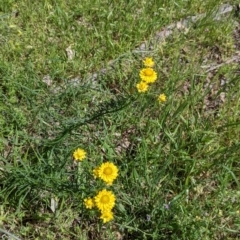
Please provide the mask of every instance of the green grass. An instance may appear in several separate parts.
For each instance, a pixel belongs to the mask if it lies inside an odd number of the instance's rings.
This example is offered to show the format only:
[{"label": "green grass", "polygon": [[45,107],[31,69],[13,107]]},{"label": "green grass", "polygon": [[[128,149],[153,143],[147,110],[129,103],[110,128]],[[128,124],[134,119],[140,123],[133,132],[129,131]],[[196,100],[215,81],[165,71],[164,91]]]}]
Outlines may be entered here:
[{"label": "green grass", "polygon": [[[0,9],[0,112],[0,228],[22,239],[157,239],[239,239],[240,217],[239,205],[240,193],[239,183],[240,127],[240,109],[239,64],[230,60],[239,54],[239,18],[234,12],[214,21],[214,12],[223,1],[117,1],[27,1],[15,1],[5,0]],[[106,187],[104,183],[93,177],[92,170],[106,160],[116,163],[119,169],[119,176],[110,188],[115,194],[114,220],[104,225],[100,219],[98,211],[85,209],[83,198],[95,196],[98,191]],[[176,30],[163,42],[156,42],[150,51],[134,51],[144,40],[149,44],[157,32],[173,22],[202,13],[207,15],[182,31]],[[141,94],[136,91],[136,85],[139,81],[139,73],[145,56],[153,57],[158,78],[147,93]],[[87,159],[78,163],[73,161],[72,154],[78,146],[87,152]],[[160,104],[156,99],[161,92],[167,95],[167,102]],[[73,59],[69,59],[67,52],[69,46],[74,52]],[[58,204],[56,210],[51,211],[53,202]],[[9,239],[6,232],[1,235],[3,239]],[[95,79],[90,75],[95,73]]]}]

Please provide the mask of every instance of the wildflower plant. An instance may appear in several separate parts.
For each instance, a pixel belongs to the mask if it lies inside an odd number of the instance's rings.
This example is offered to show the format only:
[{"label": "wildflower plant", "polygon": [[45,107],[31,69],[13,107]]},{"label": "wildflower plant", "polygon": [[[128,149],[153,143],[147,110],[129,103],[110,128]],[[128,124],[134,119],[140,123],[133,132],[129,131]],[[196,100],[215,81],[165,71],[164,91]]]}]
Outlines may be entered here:
[{"label": "wildflower plant", "polygon": [[84,204],[87,209],[93,209],[95,206],[100,213],[100,219],[102,219],[103,223],[106,223],[112,220],[113,220],[114,216],[113,215],[113,208],[115,205],[116,198],[113,192],[109,190],[103,189],[104,190],[100,190],[93,198],[87,197],[89,198],[84,199]]},{"label": "wildflower plant", "polygon": [[[114,219],[113,212],[113,208],[115,205],[116,197],[112,190],[105,189],[106,187],[111,186],[118,176],[118,167],[114,163],[109,161],[102,163],[98,166],[95,166],[93,171],[91,167],[93,165],[90,161],[86,159],[87,153],[83,148],[77,148],[73,153],[73,157],[75,165],[77,164],[77,171],[75,177],[79,185],[83,185],[84,193],[83,192],[84,197],[82,200],[83,205],[86,210],[91,212],[91,217],[94,212],[98,212],[99,217],[104,224]],[[90,178],[95,182],[94,187],[90,187],[88,181],[85,181]]]},{"label": "wildflower plant", "polygon": [[139,93],[144,93],[148,91],[149,89],[149,85],[157,80],[157,73],[153,68],[155,64],[152,58],[151,57],[147,57],[143,60],[144,68],[141,69],[139,73],[139,76],[141,80],[140,82],[136,84],[136,87]]},{"label": "wildflower plant", "polygon": [[113,208],[115,205],[116,198],[113,192],[109,190],[103,189],[98,192],[96,196],[92,198],[88,197],[89,198],[84,199],[84,204],[87,210],[88,209],[92,209],[95,207],[100,213],[100,219],[102,219],[104,223],[111,221],[114,217],[113,216]]},{"label": "wildflower plant", "polygon": [[[99,190],[95,196],[91,197],[90,196],[86,197],[83,201],[85,208],[90,210],[96,208],[101,214],[100,219],[102,219],[103,223],[106,223],[110,221],[114,218],[113,216],[113,212],[112,210],[115,205],[116,198],[113,192],[109,190],[105,189],[101,190]],[[114,163],[110,162],[104,162],[99,166],[95,167],[93,171],[93,176],[97,182],[97,178],[101,179],[108,186],[112,185],[114,180],[117,178],[118,174],[118,169],[116,165]]]},{"label": "wildflower plant", "polygon": [[[150,85],[156,82],[158,76],[156,71],[152,68],[155,66],[155,62],[154,62],[152,57],[146,57],[146,58],[142,60],[144,66],[145,67],[141,69],[139,73],[139,78],[140,76],[141,81],[136,84],[137,91],[140,93],[145,93],[149,91],[149,89]],[[160,94],[157,98],[160,103],[163,103],[167,101],[167,98],[165,94]]]}]

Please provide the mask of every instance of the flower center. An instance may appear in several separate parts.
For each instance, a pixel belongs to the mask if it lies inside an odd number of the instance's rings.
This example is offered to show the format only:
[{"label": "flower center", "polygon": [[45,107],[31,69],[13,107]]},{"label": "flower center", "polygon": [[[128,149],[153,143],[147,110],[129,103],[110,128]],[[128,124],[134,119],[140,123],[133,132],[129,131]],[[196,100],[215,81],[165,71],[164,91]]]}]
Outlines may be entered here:
[{"label": "flower center", "polygon": [[112,173],[112,169],[110,167],[106,167],[103,172],[104,172],[105,175],[111,175]]},{"label": "flower center", "polygon": [[101,203],[105,204],[109,202],[109,196],[105,195],[101,197]]},{"label": "flower center", "polygon": [[147,76],[151,76],[152,74],[152,70],[150,69],[146,69],[145,72],[146,77]]}]

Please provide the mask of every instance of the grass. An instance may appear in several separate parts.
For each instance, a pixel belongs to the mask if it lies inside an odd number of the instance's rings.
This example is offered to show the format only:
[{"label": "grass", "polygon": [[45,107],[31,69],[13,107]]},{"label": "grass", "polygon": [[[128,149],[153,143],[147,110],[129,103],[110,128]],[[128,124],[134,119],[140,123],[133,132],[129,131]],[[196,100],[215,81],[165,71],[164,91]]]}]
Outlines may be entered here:
[{"label": "grass", "polygon": [[[3,239],[8,239],[8,232],[21,239],[189,239],[239,239],[240,216],[239,207],[240,192],[239,185],[240,113],[239,67],[232,56],[239,56],[239,15],[233,13],[223,16],[218,22],[214,18],[214,12],[224,1],[134,1],[47,1],[15,1],[5,0],[0,9],[0,40],[1,44],[0,61],[0,111],[0,183],[0,231]],[[99,179],[94,179],[91,171],[105,161],[114,162],[119,170],[119,176],[109,188],[116,196],[116,205],[114,209],[114,220],[104,225],[100,219],[98,210],[87,210],[82,202],[86,197],[93,196],[107,186]],[[152,49],[134,51],[144,40],[149,44],[157,32],[165,26],[184,18],[206,12],[204,17],[181,30],[177,29],[164,42],[156,42]],[[158,78],[147,93],[138,93],[136,89],[145,56],[153,57]],[[79,147],[87,151],[87,159],[81,162],[73,161],[72,153]],[[166,94],[168,100],[164,103],[158,103],[157,98],[160,93]]]}]

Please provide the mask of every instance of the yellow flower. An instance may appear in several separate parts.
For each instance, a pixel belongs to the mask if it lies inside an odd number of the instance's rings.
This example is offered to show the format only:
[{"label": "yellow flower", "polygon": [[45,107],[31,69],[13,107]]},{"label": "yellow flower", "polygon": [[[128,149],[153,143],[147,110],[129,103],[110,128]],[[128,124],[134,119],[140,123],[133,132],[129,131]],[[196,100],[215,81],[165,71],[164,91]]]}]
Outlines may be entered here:
[{"label": "yellow flower", "polygon": [[105,189],[101,190],[103,191],[99,191],[99,193],[95,196],[94,200],[97,207],[101,212],[107,211],[111,211],[112,209],[115,205],[115,196],[112,192]]},{"label": "yellow flower", "polygon": [[144,61],[143,59],[143,63],[145,67],[153,68],[152,67],[154,66],[154,62],[152,58],[146,57]]},{"label": "yellow flower", "polygon": [[98,173],[97,173],[99,178],[100,178],[104,181],[109,185],[112,185],[112,182],[117,178],[118,174],[118,170],[117,166],[110,162],[104,162],[106,163],[102,163],[102,164],[98,169]]},{"label": "yellow flower", "polygon": [[93,174],[95,178],[99,177],[99,172],[98,174],[99,168],[98,166],[97,169],[96,167],[93,171]]},{"label": "yellow flower", "polygon": [[94,203],[93,199],[89,197],[89,198],[84,199],[84,203],[86,208],[88,209],[92,209],[94,207]]},{"label": "yellow flower", "polygon": [[142,81],[136,85],[138,92],[142,93],[148,91],[148,87],[149,87],[147,83],[143,81]]},{"label": "yellow flower", "polygon": [[147,83],[152,83],[156,81],[157,77],[157,73],[151,68],[142,68],[144,69],[140,70],[139,77],[140,75],[141,80]]},{"label": "yellow flower", "polygon": [[158,101],[161,102],[166,102],[167,99],[165,94],[160,94],[158,98]]},{"label": "yellow flower", "polygon": [[113,212],[111,211],[103,211],[100,217],[101,220],[102,218],[103,222],[104,223],[111,221],[113,218]]},{"label": "yellow flower", "polygon": [[82,149],[79,148],[75,150],[73,154],[74,159],[77,160],[81,161],[86,158],[86,152]]}]

